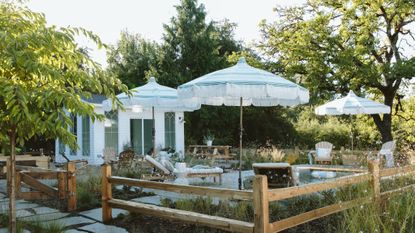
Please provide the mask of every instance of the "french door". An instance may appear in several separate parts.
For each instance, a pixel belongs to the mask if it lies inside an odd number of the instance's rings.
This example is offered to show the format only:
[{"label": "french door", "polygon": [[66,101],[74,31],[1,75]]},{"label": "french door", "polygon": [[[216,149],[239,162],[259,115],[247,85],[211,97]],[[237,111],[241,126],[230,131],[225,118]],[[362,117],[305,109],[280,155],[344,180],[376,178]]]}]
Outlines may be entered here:
[{"label": "french door", "polygon": [[151,150],[153,146],[152,139],[152,132],[153,120],[151,119],[130,119],[130,135],[131,145],[134,151],[139,154],[150,154]]}]

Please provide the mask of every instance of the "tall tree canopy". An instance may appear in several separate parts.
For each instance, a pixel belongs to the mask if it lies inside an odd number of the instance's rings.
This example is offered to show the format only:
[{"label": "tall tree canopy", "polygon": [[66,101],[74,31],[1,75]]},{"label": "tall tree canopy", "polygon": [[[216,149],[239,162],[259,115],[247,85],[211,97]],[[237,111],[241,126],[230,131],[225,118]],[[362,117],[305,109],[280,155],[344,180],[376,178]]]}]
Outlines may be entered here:
[{"label": "tall tree canopy", "polygon": [[0,2],[0,136],[8,138],[11,146],[11,180],[9,189],[10,205],[10,232],[16,232],[15,191],[15,182],[14,178],[15,166],[15,143],[23,143],[34,135],[40,135],[49,138],[59,138],[73,148],[77,147],[75,136],[67,130],[73,125],[71,120],[66,111],[84,116],[89,116],[93,120],[102,116],[94,112],[92,105],[81,100],[81,96],[90,97],[92,93],[103,94],[114,99],[116,91],[124,91],[128,89],[119,80],[105,75],[100,66],[81,52],[74,40],[75,35],[81,34],[101,45],[99,38],[90,32],[80,28],[58,28],[54,26],[47,26],[45,16],[31,11],[26,7],[9,3]]},{"label": "tall tree canopy", "polygon": [[[335,1],[317,0],[309,0],[305,5],[297,7],[277,8],[278,18],[274,23],[263,23],[261,29],[263,33],[263,39],[261,46],[268,55],[278,59],[284,67],[285,75],[298,78],[312,91],[314,103],[330,98],[336,93],[340,92],[344,94],[349,90],[354,90],[358,93],[371,93],[377,96],[382,96],[385,104],[391,107],[398,96],[397,92],[403,81],[415,76],[414,33],[409,26],[415,21],[415,2],[407,0],[339,0]],[[392,114],[382,115],[371,115],[384,141],[392,140],[391,126]]]},{"label": "tall tree canopy", "polygon": [[[234,39],[234,29],[236,25],[226,20],[219,22],[207,21],[206,16],[206,11],[203,4],[198,4],[197,0],[182,0],[177,7],[176,5],[177,15],[171,18],[170,23],[164,25],[163,42],[161,46],[161,53],[158,72],[158,81],[162,84],[176,88],[177,86],[208,73],[229,66],[227,59],[228,55],[235,51],[239,51],[242,47],[239,42]],[[186,137],[191,142],[200,142],[208,129],[215,129],[216,138],[221,138],[226,142],[237,136],[237,109],[221,107],[203,106],[200,110],[190,113],[186,113]],[[231,126],[235,125],[234,130]]]},{"label": "tall tree canopy", "polygon": [[[228,67],[235,64],[241,56],[245,56],[251,65],[274,72],[282,70],[279,65],[271,62],[265,63],[251,51],[243,47],[240,42],[235,39],[234,30],[236,25],[225,19],[217,22],[206,20],[206,11],[203,4],[199,4],[197,0],[182,0],[176,8],[177,13],[164,27],[163,41],[158,45],[131,34],[123,33],[118,43],[110,49],[108,62],[110,71],[131,87],[142,85],[148,76],[155,76],[160,84],[166,85],[174,88],[193,79],[213,71]],[[204,135],[208,130],[216,136],[216,143],[236,145],[238,141],[239,108],[208,106],[203,106],[200,110],[190,113],[186,113],[186,142],[191,143],[201,143]],[[245,114],[245,129],[247,142],[261,144],[270,139],[275,143],[286,145],[294,141],[286,136],[295,134],[293,126],[284,116],[284,108],[261,108],[247,107]]]},{"label": "tall tree canopy", "polygon": [[202,75],[224,67],[228,66],[226,58],[231,52],[240,50],[242,45],[234,39],[234,29],[236,25],[226,20],[220,22],[206,21],[206,11],[203,4],[198,4],[197,0],[182,0],[180,5],[176,6],[177,16],[171,18],[170,23],[164,25],[165,32],[163,35],[162,53],[160,61],[159,81],[164,84],[172,87],[176,87]]},{"label": "tall tree canopy", "polygon": [[107,53],[108,69],[109,73],[120,79],[126,85],[131,88],[143,85],[145,84],[151,71],[157,67],[159,51],[159,45],[155,42],[146,40],[140,36],[132,34],[127,31],[122,32],[119,40],[116,45],[110,46]]}]

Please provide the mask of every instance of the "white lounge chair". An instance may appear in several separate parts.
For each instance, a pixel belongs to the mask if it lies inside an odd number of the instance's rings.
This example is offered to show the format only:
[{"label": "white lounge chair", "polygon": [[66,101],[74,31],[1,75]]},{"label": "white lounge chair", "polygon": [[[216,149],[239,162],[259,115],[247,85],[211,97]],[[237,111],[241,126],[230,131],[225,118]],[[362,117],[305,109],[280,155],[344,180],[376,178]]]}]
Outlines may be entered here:
[{"label": "white lounge chair", "polygon": [[378,157],[381,161],[383,156],[384,156],[385,160],[385,167],[391,168],[389,167],[394,167],[394,160],[393,156],[396,146],[396,142],[394,141],[390,141],[383,144],[380,151],[378,153]]},{"label": "white lounge chair", "polygon": [[[215,182],[217,177],[219,179],[219,183],[221,183],[221,176],[223,173],[223,169],[222,169],[218,167],[212,167],[201,165],[197,165],[190,168],[186,168],[187,177],[199,177],[204,178],[209,177],[213,177]],[[178,171],[174,167],[172,163],[167,159],[163,159],[159,162],[150,156],[146,155],[145,160],[158,169],[167,175],[173,174]]]}]

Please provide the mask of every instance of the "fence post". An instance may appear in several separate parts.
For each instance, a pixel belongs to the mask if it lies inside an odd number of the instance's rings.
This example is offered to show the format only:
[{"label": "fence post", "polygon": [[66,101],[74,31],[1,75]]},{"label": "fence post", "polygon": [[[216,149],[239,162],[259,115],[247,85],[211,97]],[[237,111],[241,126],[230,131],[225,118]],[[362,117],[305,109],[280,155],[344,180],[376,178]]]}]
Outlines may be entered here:
[{"label": "fence post", "polygon": [[267,176],[261,175],[255,175],[253,182],[253,196],[254,218],[254,233],[266,233],[270,232],[269,215],[269,206],[268,191],[268,187]]},{"label": "fence post", "polygon": [[66,187],[65,176],[65,172],[61,171],[59,171],[57,172],[58,190],[58,198],[60,199],[64,199],[66,196]]},{"label": "fence post", "polygon": [[107,223],[112,220],[112,208],[109,206],[108,201],[112,199],[112,188],[111,183],[108,182],[108,177],[110,177],[112,173],[111,168],[111,166],[105,163],[102,166],[102,219],[103,223]]},{"label": "fence post", "polygon": [[68,162],[67,165],[67,184],[68,190],[67,188],[68,194],[68,211],[72,211],[76,210],[77,206],[76,193],[76,173],[75,175],[76,168],[76,164],[73,162]]},{"label": "fence post", "polygon": [[19,171],[16,171],[16,185],[15,183],[16,191],[16,198],[18,199],[22,196],[20,195],[21,189],[21,175]]},{"label": "fence post", "polygon": [[379,202],[380,198],[380,177],[379,160],[377,159],[375,160],[369,160],[368,163],[368,169],[372,176],[372,179],[371,183],[373,190],[373,194],[375,202]]}]

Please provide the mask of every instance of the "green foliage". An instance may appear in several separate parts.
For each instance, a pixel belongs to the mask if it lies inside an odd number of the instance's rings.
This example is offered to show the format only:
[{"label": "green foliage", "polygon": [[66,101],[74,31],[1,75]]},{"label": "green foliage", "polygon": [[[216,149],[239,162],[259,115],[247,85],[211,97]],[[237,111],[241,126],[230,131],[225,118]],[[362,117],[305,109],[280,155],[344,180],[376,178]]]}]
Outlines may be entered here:
[{"label": "green foliage", "polygon": [[[35,220],[29,221],[17,221],[17,227],[16,232],[21,233],[23,233],[25,228],[26,229],[30,230],[30,232],[35,233],[42,233],[46,232],[51,233],[63,233],[65,230],[65,225],[55,221],[50,221],[46,222],[36,219]],[[0,227],[7,227],[8,225],[8,215],[4,214],[0,214]]]},{"label": "green foliage", "polygon": [[121,32],[120,38],[116,45],[110,47],[107,53],[108,68],[107,71],[119,79],[130,88],[132,88],[143,85],[147,82],[147,78],[151,75],[151,71],[157,68],[158,59],[160,47],[156,42],[146,40],[138,35],[131,34],[127,31]]},{"label": "green foliage", "polygon": [[[413,55],[413,47],[410,48],[411,52],[405,51],[405,44],[410,44],[415,41],[409,26],[415,21],[415,3],[411,1],[382,0],[374,2],[370,0],[351,0],[331,1],[317,0],[315,1],[308,1],[302,6],[284,8],[280,7],[276,9],[279,17],[274,23],[263,22],[261,26],[264,38],[260,46],[267,55],[278,59],[283,67],[286,76],[298,79],[310,90],[312,103],[320,103],[331,98],[337,93],[345,94],[349,90],[354,90],[358,93],[370,93],[380,100],[382,96],[385,104],[392,106],[398,90],[404,80],[412,78],[415,74],[415,59]],[[373,115],[376,125],[382,136],[382,141],[388,141],[392,139],[391,128],[391,115],[386,115],[382,118],[378,115]]]},{"label": "green foliage", "polygon": [[322,141],[328,141],[332,143],[336,148],[340,148],[341,146],[350,145],[350,129],[349,122],[344,122],[341,118],[337,116],[325,117],[318,117],[313,113],[313,109],[309,108],[304,108],[299,114],[298,120],[295,124],[296,132],[297,130],[299,136],[297,141],[297,145],[308,148],[314,148],[315,143]]},{"label": "green foliage", "polygon": [[412,150],[415,150],[415,97],[414,97],[401,101],[402,106],[400,107],[402,108],[400,112],[395,115],[398,117],[394,117],[393,122],[393,130],[395,139],[398,141],[398,146]]},{"label": "green foliage", "polygon": [[101,185],[102,181],[100,176],[97,176],[91,175],[85,180],[78,180],[77,183],[76,196],[77,194],[77,204],[78,210],[83,211],[81,210],[86,210],[98,207],[101,205]]},{"label": "green foliage", "polygon": [[177,15],[171,18],[170,23],[164,25],[163,43],[161,47],[162,51],[160,62],[159,79],[160,83],[173,87],[177,87],[179,85],[210,72],[228,66],[226,60],[226,56],[234,51],[238,51],[241,46],[234,40],[234,31],[235,25],[226,20],[219,22],[206,21],[206,11],[203,4],[198,4],[197,0],[183,0],[176,7]]},{"label": "green foliage", "polygon": [[34,221],[25,223],[26,227],[33,233],[42,233],[46,232],[51,233],[61,233],[65,232],[65,225],[59,222],[55,221],[44,222],[40,220],[38,220]]},{"label": "green foliage", "polygon": [[89,98],[92,93],[98,93],[114,99],[116,92],[128,90],[118,79],[104,75],[99,65],[88,57],[78,48],[74,38],[79,35],[85,36],[102,47],[100,39],[92,32],[79,28],[47,26],[45,16],[31,11],[25,7],[17,4],[1,2],[0,7],[0,47],[2,51],[0,55],[0,121],[1,135],[16,134],[17,141],[21,144],[28,139],[35,135],[42,135],[48,138],[58,137],[72,148],[76,148],[76,137],[68,131],[72,123],[65,110],[71,113],[76,113],[83,116],[89,116],[93,120],[104,117],[94,112],[92,105],[81,100],[81,96]]}]

